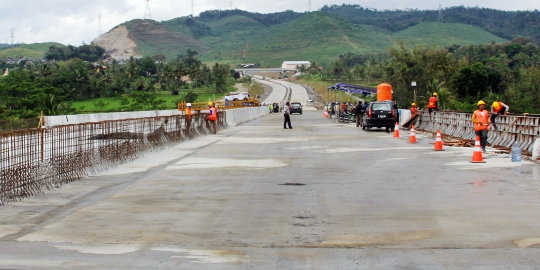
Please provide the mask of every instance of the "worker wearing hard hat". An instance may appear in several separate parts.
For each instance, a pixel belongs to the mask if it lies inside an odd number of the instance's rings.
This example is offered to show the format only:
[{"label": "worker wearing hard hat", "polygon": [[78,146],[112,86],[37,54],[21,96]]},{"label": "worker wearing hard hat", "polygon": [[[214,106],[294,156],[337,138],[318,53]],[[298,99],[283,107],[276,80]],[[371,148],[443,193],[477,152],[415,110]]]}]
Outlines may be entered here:
[{"label": "worker wearing hard hat", "polygon": [[482,152],[486,152],[485,148],[487,144],[487,136],[489,128],[489,124],[490,120],[488,111],[484,109],[486,104],[482,99],[477,103],[478,109],[473,113],[472,117],[472,121],[474,124],[475,134],[480,137],[480,143],[482,148]]},{"label": "worker wearing hard hat", "polygon": [[428,102],[428,106],[427,106],[430,118],[431,120],[431,114],[434,110],[437,111],[438,109],[437,94],[435,91],[430,98]]},{"label": "worker wearing hard hat", "polygon": [[417,114],[417,107],[416,103],[412,103],[411,105],[410,112],[411,110],[411,115],[413,116]]},{"label": "worker wearing hard hat", "polygon": [[186,106],[185,112],[185,116],[186,130],[189,131],[191,126],[192,118],[192,111],[191,107],[192,107],[191,103],[187,103]]},{"label": "worker wearing hard hat", "polygon": [[497,129],[497,125],[496,127],[495,119],[497,116],[498,115],[507,114],[509,110],[509,106],[499,101],[494,101],[491,107],[491,115],[490,119],[492,124],[495,129],[496,131]]},{"label": "worker wearing hard hat", "polygon": [[217,132],[217,111],[213,103],[212,102],[208,102],[209,109],[208,120],[212,123],[213,129],[213,134],[216,134]]}]

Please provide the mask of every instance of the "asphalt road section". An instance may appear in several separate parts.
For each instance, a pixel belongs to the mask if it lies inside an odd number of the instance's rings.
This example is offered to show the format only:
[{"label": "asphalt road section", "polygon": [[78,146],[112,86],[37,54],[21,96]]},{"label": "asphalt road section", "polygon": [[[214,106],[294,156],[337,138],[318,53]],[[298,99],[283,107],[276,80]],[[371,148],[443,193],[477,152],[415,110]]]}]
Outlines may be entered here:
[{"label": "asphalt road section", "polygon": [[407,133],[401,132],[402,138],[394,138],[383,130],[363,131],[352,124],[340,124],[315,111],[307,111],[302,115],[292,115],[293,130],[283,130],[281,114],[270,114],[242,125],[184,143],[93,177],[87,178],[31,198],[0,208],[0,269],[393,269],[537,269],[540,264],[540,168],[532,163],[511,163],[507,155],[498,155],[491,151],[485,156],[486,164],[470,164],[473,148],[447,148],[442,152],[432,151],[434,139],[418,136],[419,144],[408,144]]}]

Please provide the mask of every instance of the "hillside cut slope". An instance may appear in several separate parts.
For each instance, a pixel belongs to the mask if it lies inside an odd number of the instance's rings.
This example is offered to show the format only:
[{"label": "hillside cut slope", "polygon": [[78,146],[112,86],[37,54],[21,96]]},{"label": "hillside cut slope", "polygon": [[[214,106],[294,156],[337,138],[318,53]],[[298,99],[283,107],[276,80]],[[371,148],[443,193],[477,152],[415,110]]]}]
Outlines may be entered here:
[{"label": "hillside cut slope", "polygon": [[114,28],[107,33],[102,35],[92,42],[96,45],[105,48],[106,52],[114,58],[118,60],[125,60],[131,57],[142,57],[136,50],[137,45],[130,37],[129,32],[126,26],[121,25]]}]

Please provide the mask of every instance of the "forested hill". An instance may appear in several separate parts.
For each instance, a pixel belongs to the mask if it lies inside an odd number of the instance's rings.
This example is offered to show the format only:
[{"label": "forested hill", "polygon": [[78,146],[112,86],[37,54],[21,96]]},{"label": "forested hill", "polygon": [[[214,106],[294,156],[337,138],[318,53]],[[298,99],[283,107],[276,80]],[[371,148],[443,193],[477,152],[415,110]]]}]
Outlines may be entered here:
[{"label": "forested hill", "polygon": [[[510,40],[517,36],[531,37],[538,44],[540,44],[540,11],[536,10],[532,11],[506,11],[477,7],[468,7],[459,6],[446,8],[442,10],[442,16],[443,22],[452,23],[460,23],[467,24],[479,27],[497,36]],[[433,22],[438,20],[439,14],[439,10],[378,10],[356,5],[345,4],[341,5],[325,5],[320,11],[331,13],[348,19],[353,23],[370,25],[395,32],[400,31],[423,22]]]}]

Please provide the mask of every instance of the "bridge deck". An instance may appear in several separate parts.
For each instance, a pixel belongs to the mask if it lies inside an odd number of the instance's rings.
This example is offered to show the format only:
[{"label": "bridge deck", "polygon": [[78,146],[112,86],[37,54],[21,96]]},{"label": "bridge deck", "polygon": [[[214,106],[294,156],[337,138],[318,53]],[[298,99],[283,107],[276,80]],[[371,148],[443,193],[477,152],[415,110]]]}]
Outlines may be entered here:
[{"label": "bridge deck", "polygon": [[350,125],[338,124],[313,111],[291,117],[294,130],[283,130],[281,114],[271,114],[245,124],[187,142],[99,175],[76,182],[0,209],[0,268],[63,269],[195,269],[286,269],[309,268],[317,269],[420,268],[424,269],[485,267],[532,268],[539,266],[540,168],[527,163],[513,163],[493,153],[487,155],[486,164],[469,164],[473,149],[447,148],[446,152],[432,152],[434,140],[418,136],[419,144],[409,145],[406,138],[395,139],[381,129],[367,132]]}]

